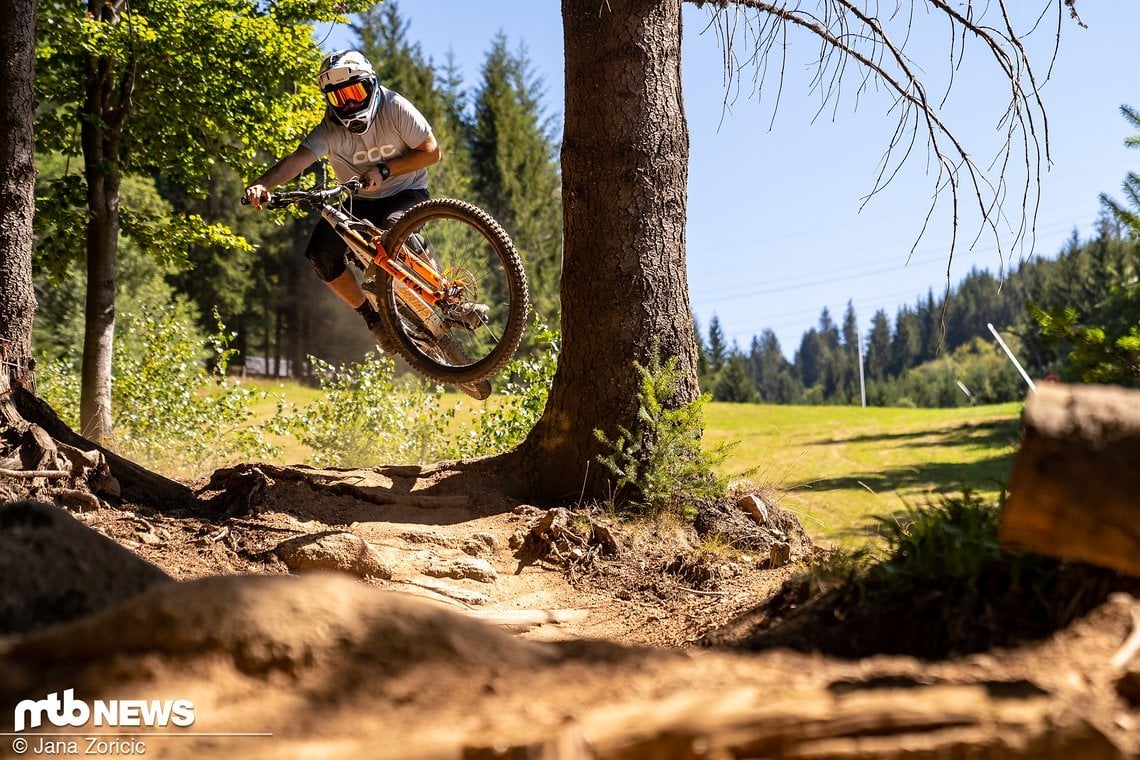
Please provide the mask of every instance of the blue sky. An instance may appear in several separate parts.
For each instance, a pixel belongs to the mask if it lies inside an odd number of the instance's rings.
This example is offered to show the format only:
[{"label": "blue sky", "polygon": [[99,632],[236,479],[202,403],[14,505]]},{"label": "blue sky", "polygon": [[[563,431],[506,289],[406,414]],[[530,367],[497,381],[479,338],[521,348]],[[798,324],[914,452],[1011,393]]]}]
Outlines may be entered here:
[{"label": "blue sky", "polygon": [[[911,255],[934,190],[922,149],[887,188],[860,210],[896,122],[886,96],[870,91],[854,101],[855,76],[850,76],[836,107],[819,114],[819,96],[810,94],[806,62],[815,41],[790,36],[789,63],[778,105],[774,78],[755,96],[748,78],[727,110],[723,53],[713,32],[706,31],[708,11],[687,7],[685,16],[684,91],[691,145],[687,244],[690,295],[694,312],[704,328],[715,313],[729,339],[746,350],[753,335],[772,327],[789,358],[826,305],[837,322],[851,299],[865,336],[873,313],[882,307],[893,318],[899,306],[945,289],[950,235],[949,208],[943,203]],[[1133,37],[1140,26],[1140,2],[1077,3],[1087,30],[1067,20],[1062,24],[1061,49],[1042,94],[1049,120],[1052,165],[1042,178],[1034,246],[1011,249],[1009,233],[1001,238],[1005,261],[1056,254],[1075,228],[1082,237],[1091,236],[1102,191],[1117,195],[1123,176],[1140,164],[1140,151],[1122,146],[1132,130],[1118,112],[1123,103],[1140,106],[1140,48]],[[512,47],[524,46],[547,88],[547,112],[559,118],[562,110],[563,68],[560,4],[554,1],[401,0],[400,13],[410,22],[410,36],[438,63],[452,53],[468,85],[474,86],[494,34],[504,31]],[[947,111],[951,124],[971,153],[985,165],[996,149],[1003,94],[978,48],[968,48],[966,63],[957,72]],[[978,220],[966,214],[960,224],[960,244],[949,275],[955,284],[974,267],[999,272],[1004,262],[992,237],[984,237],[970,250]],[[948,70],[946,37],[938,27],[919,31],[908,47],[935,83]],[[1029,41],[1031,60],[1041,77],[1048,67],[1053,39],[1050,23]],[[322,31],[327,49],[343,46],[350,37],[342,27]],[[1010,203],[1007,214],[1018,214],[1019,203]],[[1014,7],[1038,3],[1018,0]]]}]

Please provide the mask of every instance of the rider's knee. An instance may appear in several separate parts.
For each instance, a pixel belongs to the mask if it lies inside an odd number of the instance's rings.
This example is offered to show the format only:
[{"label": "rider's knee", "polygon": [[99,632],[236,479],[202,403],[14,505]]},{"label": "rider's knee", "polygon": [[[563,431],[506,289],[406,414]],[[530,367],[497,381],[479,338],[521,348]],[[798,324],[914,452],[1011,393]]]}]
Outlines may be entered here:
[{"label": "rider's knee", "polygon": [[306,250],[305,256],[312,264],[318,276],[325,282],[330,282],[341,276],[346,270],[345,255],[320,249],[311,248]]}]

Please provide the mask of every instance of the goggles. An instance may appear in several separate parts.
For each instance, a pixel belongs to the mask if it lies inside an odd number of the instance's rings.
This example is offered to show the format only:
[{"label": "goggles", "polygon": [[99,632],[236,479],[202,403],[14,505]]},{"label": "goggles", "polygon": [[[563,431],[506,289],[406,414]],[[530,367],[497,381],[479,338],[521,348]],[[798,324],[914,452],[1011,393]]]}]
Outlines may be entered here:
[{"label": "goggles", "polygon": [[325,92],[327,100],[334,108],[350,110],[360,106],[367,102],[370,92],[362,82],[354,82],[339,88]]}]

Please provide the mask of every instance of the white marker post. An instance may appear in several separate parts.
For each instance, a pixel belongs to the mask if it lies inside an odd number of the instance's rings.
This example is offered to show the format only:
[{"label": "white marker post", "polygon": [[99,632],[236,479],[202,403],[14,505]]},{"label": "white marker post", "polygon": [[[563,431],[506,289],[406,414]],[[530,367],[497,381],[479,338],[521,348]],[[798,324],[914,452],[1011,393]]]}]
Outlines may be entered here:
[{"label": "white marker post", "polygon": [[864,368],[864,355],[862,339],[861,336],[858,342],[858,351],[859,375],[862,406],[865,409],[867,405],[866,396],[866,390]]},{"label": "white marker post", "polygon": [[1030,390],[1036,395],[1037,393],[1037,388],[1027,373],[1009,348],[996,329],[991,323],[987,323],[987,326],[995,338],[1010,360],[1019,372],[1027,384]]}]

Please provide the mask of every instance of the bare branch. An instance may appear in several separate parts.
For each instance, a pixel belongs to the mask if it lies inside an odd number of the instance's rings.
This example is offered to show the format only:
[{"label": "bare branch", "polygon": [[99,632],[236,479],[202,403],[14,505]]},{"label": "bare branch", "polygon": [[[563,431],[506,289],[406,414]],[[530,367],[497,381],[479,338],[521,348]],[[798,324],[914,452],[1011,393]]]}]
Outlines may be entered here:
[{"label": "bare branch", "polygon": [[[1057,54],[1063,5],[1079,23],[1074,0],[1041,0],[1043,7],[1021,33],[1010,14],[1009,0],[993,0],[978,7],[972,0],[897,0],[892,7],[880,7],[878,0],[816,0],[810,9],[794,3],[759,0],[687,1],[711,8],[711,23],[725,52],[727,93],[748,65],[754,67],[753,92],[759,97],[777,44],[781,49],[776,108],[783,90],[790,33],[805,32],[820,42],[809,90],[822,98],[815,118],[831,107],[833,119],[843,92],[843,80],[851,67],[861,70],[854,96],[856,107],[867,92],[883,88],[895,99],[890,109],[898,118],[864,204],[889,185],[912,156],[920,140],[925,143],[935,193],[911,253],[926,233],[940,197],[949,194],[952,225],[947,276],[958,244],[961,188],[968,188],[980,220],[971,247],[984,235],[992,237],[1004,267],[1008,251],[1033,246],[1043,167],[1050,165],[1048,121],[1039,89],[1053,68],[1051,59],[1045,78],[1039,81],[1022,41],[1039,27],[1051,7],[1057,9],[1057,36],[1052,43],[1052,58]],[[984,51],[1010,89],[1007,103],[995,126],[1004,134],[1003,146],[988,163],[979,163],[958,138],[946,119],[948,99],[969,48]],[[922,69],[904,52],[915,31],[918,9],[944,16],[949,24],[949,77],[937,103],[928,97]],[[1019,188],[1013,197],[1020,207],[1012,223],[1003,210],[1011,199],[1010,178],[1018,176]],[[749,54],[738,58],[740,46],[746,46]],[[726,110],[737,96],[725,97]]]}]

